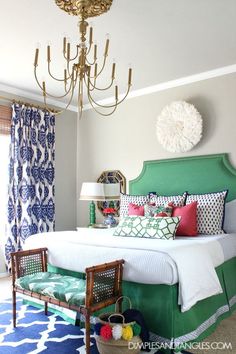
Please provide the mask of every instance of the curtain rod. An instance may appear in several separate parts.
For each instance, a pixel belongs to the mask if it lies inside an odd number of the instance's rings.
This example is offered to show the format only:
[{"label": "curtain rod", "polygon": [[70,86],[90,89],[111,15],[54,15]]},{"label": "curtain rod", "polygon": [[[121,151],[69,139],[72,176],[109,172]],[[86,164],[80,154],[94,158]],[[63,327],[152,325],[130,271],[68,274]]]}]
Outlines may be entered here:
[{"label": "curtain rod", "polygon": [[24,105],[29,107],[33,107],[44,110],[48,111],[57,115],[58,113],[59,115],[62,111],[57,110],[53,109],[48,109],[40,105],[35,105],[35,104],[23,101],[9,98],[10,97],[1,96],[0,94],[0,100],[5,100],[10,102],[19,104]]}]

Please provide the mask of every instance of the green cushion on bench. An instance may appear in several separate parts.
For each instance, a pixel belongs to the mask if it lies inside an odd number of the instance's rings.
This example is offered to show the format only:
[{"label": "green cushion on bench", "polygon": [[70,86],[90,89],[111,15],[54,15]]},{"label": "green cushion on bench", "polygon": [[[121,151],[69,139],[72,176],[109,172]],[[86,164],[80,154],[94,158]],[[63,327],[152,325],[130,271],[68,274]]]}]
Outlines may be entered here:
[{"label": "green cushion on bench", "polygon": [[18,287],[38,293],[47,296],[51,297],[58,300],[66,302],[70,305],[75,305],[79,306],[85,304],[85,294],[86,280],[80,279],[74,277],[47,272],[40,272],[33,274],[18,278],[15,283]]}]

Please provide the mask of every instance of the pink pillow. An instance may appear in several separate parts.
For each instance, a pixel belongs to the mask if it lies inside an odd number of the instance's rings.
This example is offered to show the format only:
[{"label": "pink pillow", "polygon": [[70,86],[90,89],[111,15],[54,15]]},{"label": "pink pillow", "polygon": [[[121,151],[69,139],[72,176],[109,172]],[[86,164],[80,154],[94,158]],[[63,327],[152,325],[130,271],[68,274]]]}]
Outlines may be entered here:
[{"label": "pink pillow", "polygon": [[140,206],[132,203],[129,203],[128,208],[128,214],[129,216],[133,215],[140,216],[144,216],[144,206]]},{"label": "pink pillow", "polygon": [[180,224],[179,225],[177,229],[176,235],[179,236],[196,236],[198,235],[197,230],[197,203],[196,201],[182,207],[175,207],[173,208],[172,217],[175,216],[181,216]]}]

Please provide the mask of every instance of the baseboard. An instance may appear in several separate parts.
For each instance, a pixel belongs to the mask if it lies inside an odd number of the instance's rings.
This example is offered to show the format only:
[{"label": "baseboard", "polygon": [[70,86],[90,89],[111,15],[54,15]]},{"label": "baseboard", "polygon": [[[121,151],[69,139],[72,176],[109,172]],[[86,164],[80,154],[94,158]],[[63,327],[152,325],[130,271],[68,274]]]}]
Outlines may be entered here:
[{"label": "baseboard", "polygon": [[0,273],[0,278],[7,277],[10,275],[6,272],[3,273]]}]

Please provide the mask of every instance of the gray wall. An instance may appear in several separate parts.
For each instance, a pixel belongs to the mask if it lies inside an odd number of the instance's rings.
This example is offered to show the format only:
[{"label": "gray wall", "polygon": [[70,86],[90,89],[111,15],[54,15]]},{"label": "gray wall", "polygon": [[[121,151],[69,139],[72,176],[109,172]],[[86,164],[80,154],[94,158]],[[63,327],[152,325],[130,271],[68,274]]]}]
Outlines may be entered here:
[{"label": "gray wall", "polygon": [[[142,168],[143,161],[147,160],[226,152],[230,153],[231,160],[236,167],[236,101],[235,96],[236,74],[231,74],[175,88],[128,100],[122,104],[113,116],[107,118],[99,117],[92,110],[86,111],[79,125],[78,138],[78,173],[77,186],[79,192],[82,181],[95,181],[104,169],[119,169],[126,177],[128,181],[138,176]],[[195,105],[203,118],[203,137],[199,144],[190,152],[183,154],[175,154],[165,151],[156,139],[156,119],[163,107],[175,100],[184,100]],[[88,211],[86,202],[78,201],[77,225],[85,225],[88,221]]]}]

